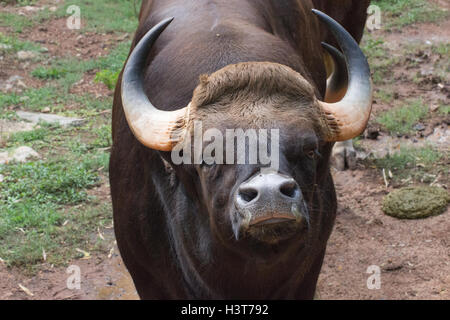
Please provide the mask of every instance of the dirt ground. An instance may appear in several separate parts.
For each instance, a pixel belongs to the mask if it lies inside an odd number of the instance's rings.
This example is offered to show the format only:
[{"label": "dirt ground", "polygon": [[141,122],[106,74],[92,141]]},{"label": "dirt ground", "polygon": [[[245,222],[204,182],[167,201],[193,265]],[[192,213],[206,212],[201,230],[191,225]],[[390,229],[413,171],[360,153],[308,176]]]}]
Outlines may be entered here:
[{"label": "dirt ground", "polygon": [[[449,209],[441,215],[421,220],[399,220],[385,215],[381,210],[381,202],[384,196],[393,190],[392,186],[386,187],[380,171],[359,164],[356,170],[339,172],[333,169],[339,204],[337,220],[327,248],[326,256],[318,284],[318,291],[321,299],[450,299],[450,236]],[[80,266],[81,276],[81,290],[68,290],[66,283],[69,276],[65,268],[57,268],[43,264],[41,270],[33,277],[25,276],[20,270],[8,269],[0,260],[0,299],[138,299],[133,283],[124,266],[113,240],[111,240],[112,251],[104,255],[94,255],[85,259],[74,260],[68,264]],[[63,35],[59,33],[61,20],[54,20],[45,23],[30,34],[22,33],[21,39],[35,40],[48,48],[52,55],[61,55],[65,52],[78,52],[82,57],[90,58],[101,55],[105,47],[115,40],[112,34],[104,37],[86,35],[80,38],[71,34]],[[393,33],[378,31],[394,52],[400,43],[433,41],[446,42],[450,41],[450,20],[439,25],[431,24],[416,25]],[[402,75],[416,73],[419,69],[408,69],[403,66],[396,66],[392,73],[399,79],[394,85],[398,97],[422,96],[430,106],[444,100],[448,104],[448,83],[444,84],[446,90],[438,89],[432,81],[421,85],[413,85]],[[20,74],[29,87],[42,85],[39,81],[29,76],[30,67],[17,66],[18,61],[8,61],[8,67],[0,71],[0,76],[5,79],[14,74]],[[368,267],[374,265],[380,268],[381,288],[372,290],[368,289],[367,280],[371,274],[366,273]],[[86,76],[80,87],[73,90],[96,90],[102,95],[109,93],[104,87],[92,82],[93,76]],[[432,130],[439,127],[448,138],[447,124],[448,120],[436,118],[424,124]],[[94,192],[109,201],[108,184]],[[391,107],[376,100],[374,107],[374,114]],[[444,176],[439,183],[448,185],[448,178]],[[59,46],[52,45],[52,39],[58,39]],[[426,61],[420,68],[428,66]],[[434,59],[431,55],[429,65]]]}]

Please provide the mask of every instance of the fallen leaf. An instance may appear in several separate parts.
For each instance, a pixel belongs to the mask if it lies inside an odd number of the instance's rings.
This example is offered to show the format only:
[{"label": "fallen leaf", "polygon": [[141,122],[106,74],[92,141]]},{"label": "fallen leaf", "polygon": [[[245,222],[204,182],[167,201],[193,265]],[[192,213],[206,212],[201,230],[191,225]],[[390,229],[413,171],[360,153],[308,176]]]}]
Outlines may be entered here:
[{"label": "fallen leaf", "polygon": [[83,258],[80,259],[85,260],[92,258],[91,257],[90,253],[85,251],[78,248],[76,248],[76,251],[82,253],[84,255]]},{"label": "fallen leaf", "polygon": [[27,288],[20,284],[18,284],[21,290],[25,292],[28,296],[34,296],[34,294]]},{"label": "fallen leaf", "polygon": [[114,248],[111,248],[109,253],[108,256],[109,260],[111,258],[114,252]]},{"label": "fallen leaf", "polygon": [[104,240],[105,240],[104,236],[103,235],[100,231],[99,227],[97,227],[98,234],[101,239]]}]

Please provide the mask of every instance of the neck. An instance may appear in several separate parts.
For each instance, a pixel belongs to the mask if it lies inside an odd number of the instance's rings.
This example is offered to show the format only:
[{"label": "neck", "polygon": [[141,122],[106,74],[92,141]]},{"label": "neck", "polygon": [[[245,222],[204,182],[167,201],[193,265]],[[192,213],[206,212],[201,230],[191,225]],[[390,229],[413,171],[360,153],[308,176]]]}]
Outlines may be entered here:
[{"label": "neck", "polygon": [[268,247],[257,253],[243,252],[232,238],[225,244],[217,238],[210,225],[208,215],[197,208],[192,204],[185,201],[185,192],[180,189],[176,193],[172,203],[182,215],[174,217],[167,213],[172,222],[167,224],[173,240],[172,253],[172,258],[182,274],[187,298],[196,299],[222,299],[226,298],[245,299],[312,299],[315,291],[315,286],[325,250],[321,252],[310,252],[307,248],[310,244],[286,248],[282,246],[277,247]]}]

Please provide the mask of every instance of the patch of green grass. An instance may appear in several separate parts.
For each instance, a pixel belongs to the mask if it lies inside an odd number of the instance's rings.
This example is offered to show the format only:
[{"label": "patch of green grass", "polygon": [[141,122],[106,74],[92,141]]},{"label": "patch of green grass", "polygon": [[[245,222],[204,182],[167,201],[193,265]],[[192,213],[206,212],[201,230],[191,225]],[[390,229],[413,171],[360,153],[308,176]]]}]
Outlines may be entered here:
[{"label": "patch of green grass", "polygon": [[97,237],[93,238],[92,234],[97,234],[97,228],[102,228],[112,224],[111,207],[110,203],[84,205],[77,208],[59,209],[50,204],[37,205],[31,201],[22,203],[13,210],[5,209],[0,216],[0,256],[10,266],[21,267],[23,271],[31,274],[37,270],[40,264],[44,262],[43,255],[44,250],[46,254],[46,263],[57,265],[66,265],[68,260],[80,257],[80,253],[76,251],[76,247],[84,250],[105,252],[107,243]]},{"label": "patch of green grass", "polygon": [[8,4],[11,4],[21,6],[33,5],[34,4],[38,1],[36,0],[2,0],[2,2],[4,2]]},{"label": "patch of green grass", "polygon": [[38,67],[31,72],[32,76],[41,79],[47,79],[45,80],[54,79],[58,79],[64,76],[67,72],[68,71],[63,68],[46,68],[42,66]]},{"label": "patch of green grass", "polygon": [[389,50],[385,45],[384,39],[380,38],[375,38],[368,34],[364,36],[362,42],[361,47],[368,59],[369,64],[371,68],[372,74],[372,78],[375,84],[381,84],[385,83],[388,79],[393,78],[388,76],[391,71],[393,66],[399,62],[399,58],[391,54]]},{"label": "patch of green grass", "polygon": [[[88,195],[86,190],[100,184],[99,172],[108,166],[109,154],[102,152],[85,152],[81,155],[69,153],[65,158],[53,159],[47,162],[41,160],[24,164],[18,163],[12,163],[0,166],[0,174],[4,175],[3,181],[0,185],[0,257],[6,261],[9,266],[20,266],[29,270],[34,268],[39,262],[43,262],[42,253],[44,249],[48,256],[48,263],[62,264],[69,258],[73,258],[80,254],[73,249],[77,247],[84,248],[90,242],[92,233],[96,231],[96,226],[102,226],[102,221],[111,221],[110,204],[101,205],[93,198]],[[89,247],[98,249],[97,243],[91,243]]]},{"label": "patch of green grass", "polygon": [[446,18],[449,14],[431,1],[421,0],[380,0],[373,3],[379,6],[382,12],[384,13],[388,20],[386,24],[386,28],[399,28],[416,23],[429,22],[437,22]]},{"label": "patch of green grass", "polygon": [[39,161],[22,164],[11,164],[0,169],[0,173],[4,175],[4,180],[0,189],[0,200],[3,204],[13,206],[16,201],[22,199],[32,199],[37,203],[45,203],[52,202],[56,204],[75,204],[86,199],[86,193],[83,189],[94,186],[98,181],[98,176],[93,167],[93,162],[87,158],[80,162],[76,161],[71,162],[66,159],[56,160],[49,162]]},{"label": "patch of green grass", "polygon": [[374,94],[375,99],[387,104],[391,103],[394,99],[394,94],[385,90],[379,89],[377,89]]},{"label": "patch of green grass", "polygon": [[26,89],[22,94],[14,93],[0,93],[0,111],[4,111],[7,107],[11,106],[15,106],[26,107],[27,110],[35,111],[39,111],[46,107],[48,107],[62,102],[65,100],[60,96],[59,96],[56,89],[50,86],[46,86],[37,89],[33,88]]},{"label": "patch of green grass", "polygon": [[58,16],[69,16],[66,12],[69,6],[74,5],[80,7],[82,22],[81,31],[90,31],[99,33],[110,32],[134,32],[138,24],[138,18],[134,5],[136,2],[136,10],[139,11],[141,0],[134,1],[124,0],[110,0],[106,1],[90,0],[72,0],[67,2],[58,12]]},{"label": "patch of green grass", "polygon": [[402,135],[411,133],[415,124],[426,117],[428,113],[428,107],[424,105],[423,101],[420,98],[407,104],[403,106],[392,109],[381,114],[375,120],[380,124],[392,134],[397,134]]},{"label": "patch of green grass", "polygon": [[367,57],[374,58],[385,58],[387,54],[387,50],[384,46],[384,40],[381,38],[375,38],[369,35],[368,35],[364,37],[362,44],[362,49]]},{"label": "patch of green grass", "polygon": [[105,97],[97,98],[90,94],[79,95],[67,93],[61,89],[49,86],[38,88],[29,88],[20,94],[16,93],[0,93],[0,118],[9,118],[14,117],[14,113],[8,112],[8,107],[18,107],[21,109],[31,111],[42,111],[45,107],[50,107],[52,113],[59,113],[68,116],[80,116],[82,117],[95,115],[100,111],[110,109],[112,104],[112,97]]},{"label": "patch of green grass", "polygon": [[388,155],[385,157],[380,159],[376,159],[375,163],[378,168],[382,168],[395,171],[408,169],[415,168],[419,163],[425,166],[429,166],[438,161],[442,158],[442,154],[433,148],[428,146],[423,148],[413,148],[401,147],[400,152],[392,155]]},{"label": "patch of green grass", "polygon": [[31,144],[34,146],[38,141],[40,145],[45,145],[51,142],[51,139],[55,136],[59,136],[68,130],[63,128],[56,124],[51,124],[43,122],[40,122],[38,126],[34,130],[14,133],[9,137],[7,142],[6,147],[10,147],[27,145]]},{"label": "patch of green grass", "polygon": [[46,128],[40,128],[30,131],[21,132],[17,132],[10,136],[9,140],[8,138],[8,143],[24,145],[26,143],[32,142],[38,140],[43,140],[48,136],[49,132],[50,131]]},{"label": "patch of green grass", "polygon": [[114,72],[108,69],[105,69],[98,72],[97,73],[94,80],[96,82],[100,82],[104,83],[111,91],[114,88],[117,82],[120,71],[118,71]]},{"label": "patch of green grass", "polygon": [[72,85],[80,80],[85,72],[92,70],[96,68],[96,60],[83,60],[72,57],[65,57],[67,58],[56,59],[51,65],[47,67],[42,66],[32,72],[34,76],[46,76],[50,77],[54,74],[53,79],[58,80],[53,84],[60,88],[63,93],[67,94],[69,91]]},{"label": "patch of green grass", "polygon": [[15,14],[10,13],[6,12],[0,12],[0,26],[4,27],[8,27],[12,29],[13,31],[17,33],[21,33],[25,28],[28,28],[33,26],[33,22],[29,18]]},{"label": "patch of green grass", "polygon": [[127,41],[118,44],[108,55],[94,59],[88,60],[84,60],[72,57],[68,57],[55,60],[50,66],[46,67],[40,66],[32,72],[33,76],[42,78],[58,80],[54,84],[62,89],[65,94],[67,94],[73,84],[79,81],[83,77],[84,73],[96,70],[103,70],[99,72],[98,71],[96,79],[103,82],[111,89],[113,88],[117,80],[117,76],[122,68],[128,54],[131,42]]},{"label": "patch of green grass", "polygon": [[57,15],[46,8],[36,12],[31,15],[27,16],[20,15],[7,12],[0,12],[0,26],[5,27],[11,28],[15,33],[22,33],[26,29],[33,27]]},{"label": "patch of green grass", "polygon": [[[105,150],[111,146],[111,132],[109,114],[100,112],[111,108],[112,97],[97,97],[91,94],[73,94],[70,88],[86,74],[98,74],[97,79],[112,88],[129,52],[130,41],[121,42],[105,56],[89,60],[85,60],[69,56],[45,62],[31,72],[32,77],[45,80],[45,86],[38,88],[29,88],[20,93],[0,93],[0,117],[17,118],[11,110],[17,109],[33,111],[40,111],[49,106],[52,113],[85,118],[86,122],[81,127],[63,128],[42,124],[33,131],[12,134],[4,146],[11,148],[21,145],[32,146],[41,156],[41,160],[24,164],[12,163],[0,166],[3,181],[0,185],[0,257],[10,266],[20,267],[22,271],[37,271],[43,262],[43,250],[45,250],[48,264],[61,265],[74,258],[81,258],[77,248],[92,252],[110,244],[97,236],[97,228],[111,225],[111,204],[103,199],[96,200],[89,189],[103,183],[108,173],[109,155]],[[68,6],[74,4],[80,6],[83,23],[80,31],[107,32],[133,32],[138,24],[134,12],[133,1],[123,0],[96,1],[92,0],[71,0],[60,6],[55,16],[69,16],[65,11]],[[8,21],[3,20],[0,13],[0,24],[9,27],[16,32],[35,26],[37,20],[27,21],[21,16],[7,16]],[[39,47],[30,42],[20,41],[9,36],[3,36],[11,51],[26,50],[41,51]],[[16,26],[7,24],[16,22]]]},{"label": "patch of green grass", "polygon": [[437,76],[438,76],[445,81],[450,81],[450,58],[449,60],[450,53],[450,43],[441,43],[433,45],[431,49],[433,53],[437,54],[441,57],[434,62],[434,68],[436,71]]},{"label": "patch of green grass", "polygon": [[6,52],[10,51],[15,52],[23,50],[26,51],[30,51],[41,52],[43,48],[39,45],[35,43],[28,41],[23,41],[18,39],[18,38],[11,36],[4,35],[4,34],[0,32],[0,43],[2,46],[6,46],[6,48],[0,48],[0,52]]},{"label": "patch of green grass", "polygon": [[438,54],[444,57],[448,57],[450,54],[450,43],[444,42],[436,44],[435,43],[432,47],[432,49],[433,53]]},{"label": "patch of green grass", "polygon": [[370,160],[375,167],[379,169],[385,169],[387,172],[392,171],[395,182],[406,178],[410,178],[414,181],[425,183],[432,183],[439,173],[448,174],[448,170],[445,160],[448,156],[431,146],[426,146],[421,148],[409,147],[401,147],[400,151],[394,154],[390,154],[383,158]]},{"label": "patch of green grass", "polygon": [[117,72],[121,70],[130,50],[131,41],[125,41],[118,44],[107,56],[101,57],[96,60],[96,68],[102,70],[107,69],[113,72]]},{"label": "patch of green grass", "polygon": [[96,148],[106,148],[111,146],[112,144],[112,138],[111,125],[107,124],[93,130],[96,136],[95,140],[93,141],[92,146]]},{"label": "patch of green grass", "polygon": [[448,116],[450,113],[450,105],[441,104],[438,109],[439,113],[445,116]]}]

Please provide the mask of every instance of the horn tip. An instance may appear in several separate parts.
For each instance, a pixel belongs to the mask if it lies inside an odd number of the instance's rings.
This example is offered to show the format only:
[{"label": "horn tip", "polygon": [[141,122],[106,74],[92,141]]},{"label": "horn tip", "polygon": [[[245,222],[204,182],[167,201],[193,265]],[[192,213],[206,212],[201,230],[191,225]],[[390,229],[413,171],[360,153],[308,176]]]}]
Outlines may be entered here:
[{"label": "horn tip", "polygon": [[319,16],[321,16],[325,14],[319,10],[315,9],[310,10],[316,15]]}]

